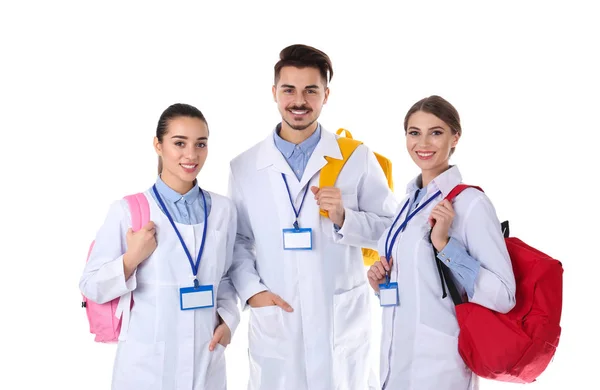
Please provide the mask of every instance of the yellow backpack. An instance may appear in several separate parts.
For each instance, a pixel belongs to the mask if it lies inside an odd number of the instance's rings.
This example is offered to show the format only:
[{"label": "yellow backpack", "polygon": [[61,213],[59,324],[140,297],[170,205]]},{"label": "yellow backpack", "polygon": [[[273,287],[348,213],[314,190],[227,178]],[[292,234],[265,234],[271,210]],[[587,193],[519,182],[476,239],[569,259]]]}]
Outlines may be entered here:
[{"label": "yellow backpack", "polygon": [[[325,157],[328,163],[321,169],[319,187],[334,186],[338,176],[346,162],[355,150],[363,142],[353,139],[352,135],[347,129],[339,128],[336,133],[338,135],[345,131],[345,137],[340,137],[337,139],[342,155],[342,160]],[[392,164],[390,160],[378,153],[374,153],[387,179],[389,188],[393,191]],[[369,248],[362,248],[363,257],[363,261],[366,266],[370,266],[375,262],[379,260],[378,252]],[[320,210],[321,215],[328,218],[328,212],[324,210]]]}]

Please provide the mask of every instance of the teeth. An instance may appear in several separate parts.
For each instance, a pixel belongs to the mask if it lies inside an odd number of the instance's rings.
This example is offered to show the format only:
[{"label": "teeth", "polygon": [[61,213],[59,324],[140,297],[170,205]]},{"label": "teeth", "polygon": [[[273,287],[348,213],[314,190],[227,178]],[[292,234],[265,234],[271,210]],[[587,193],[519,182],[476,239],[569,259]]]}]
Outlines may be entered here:
[{"label": "teeth", "polygon": [[308,111],[304,111],[292,110],[291,112],[297,115],[300,115],[308,113],[306,112]]},{"label": "teeth", "polygon": [[187,165],[181,164],[181,166],[187,169],[192,169],[196,167],[196,165]]},{"label": "teeth", "polygon": [[434,154],[433,152],[425,153],[417,152],[418,155],[424,157],[429,157],[433,155]]}]

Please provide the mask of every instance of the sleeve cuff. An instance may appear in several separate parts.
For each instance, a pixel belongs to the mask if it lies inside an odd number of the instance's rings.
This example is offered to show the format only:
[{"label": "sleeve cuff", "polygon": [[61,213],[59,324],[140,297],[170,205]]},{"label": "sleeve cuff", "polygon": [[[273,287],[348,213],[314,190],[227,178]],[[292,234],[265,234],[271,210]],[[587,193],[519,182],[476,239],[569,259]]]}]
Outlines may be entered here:
[{"label": "sleeve cuff", "polygon": [[229,327],[232,339],[239,324],[240,320],[240,319],[239,315],[236,315],[232,314],[227,310],[223,307],[219,307],[218,309],[217,307],[217,312],[221,318],[224,323]]},{"label": "sleeve cuff", "polygon": [[251,297],[259,293],[264,291],[268,291],[269,289],[261,283],[259,282],[251,286],[244,288],[245,289],[239,293],[241,302],[242,310],[246,310],[249,306],[247,302]]}]

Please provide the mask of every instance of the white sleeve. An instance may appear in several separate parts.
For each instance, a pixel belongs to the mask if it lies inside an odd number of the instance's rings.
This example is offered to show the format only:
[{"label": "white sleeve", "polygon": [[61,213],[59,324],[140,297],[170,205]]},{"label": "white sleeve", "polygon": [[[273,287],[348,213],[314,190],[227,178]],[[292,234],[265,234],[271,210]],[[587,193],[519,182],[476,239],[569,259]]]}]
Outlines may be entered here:
[{"label": "white sleeve", "polygon": [[92,301],[101,304],[108,302],[136,289],[136,272],[134,272],[126,282],[123,263],[123,255],[126,251],[126,235],[131,223],[131,216],[126,201],[122,200],[113,203],[110,208],[103,224],[97,233],[93,247],[79,283],[80,289],[83,295]]},{"label": "white sleeve", "polygon": [[474,200],[466,216],[465,223],[465,238],[466,248],[470,256],[479,261],[481,265],[478,276],[475,282],[474,295],[469,301],[501,313],[507,313],[516,305],[515,295],[516,285],[511,262],[498,218],[492,204],[487,196],[483,195]]},{"label": "white sleeve", "polygon": [[243,309],[247,307],[247,300],[257,293],[268,290],[267,288],[261,281],[255,266],[256,260],[255,240],[248,214],[242,194],[238,187],[232,172],[230,172],[229,187],[229,196],[232,200],[235,206],[237,213],[237,232],[233,252],[233,256],[232,265],[230,269],[230,277],[239,295]]},{"label": "white sleeve", "polygon": [[230,218],[227,226],[226,249],[226,262],[223,276],[219,285],[217,297],[217,311],[219,315],[227,325],[233,335],[240,321],[240,313],[238,307],[238,303],[237,294],[230,277],[229,273],[233,258],[233,251],[236,237],[237,221],[236,210],[232,203],[228,203],[231,205]]},{"label": "white sleeve", "polygon": [[366,159],[365,163],[367,167],[358,189],[358,210],[353,210],[346,207],[344,224],[339,231],[334,230],[333,239],[335,243],[376,249],[379,238],[391,224],[395,212],[398,206],[395,196],[388,186],[386,177],[373,152],[367,148]]}]

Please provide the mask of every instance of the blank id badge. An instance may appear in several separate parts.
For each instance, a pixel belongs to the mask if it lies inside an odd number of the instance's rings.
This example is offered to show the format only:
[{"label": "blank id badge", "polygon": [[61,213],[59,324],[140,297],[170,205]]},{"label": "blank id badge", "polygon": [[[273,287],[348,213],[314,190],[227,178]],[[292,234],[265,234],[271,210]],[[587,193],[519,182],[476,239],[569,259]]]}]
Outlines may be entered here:
[{"label": "blank id badge", "polygon": [[383,283],[379,285],[380,293],[380,306],[384,307],[389,306],[399,306],[399,301],[398,284],[395,282],[388,283],[390,284]]},{"label": "blank id badge", "polygon": [[180,304],[181,310],[191,310],[214,307],[214,302],[213,285],[199,285],[197,286],[180,288]]},{"label": "blank id badge", "polygon": [[283,244],[284,250],[312,250],[312,228],[307,228],[297,229],[293,228],[291,229],[283,229]]}]

